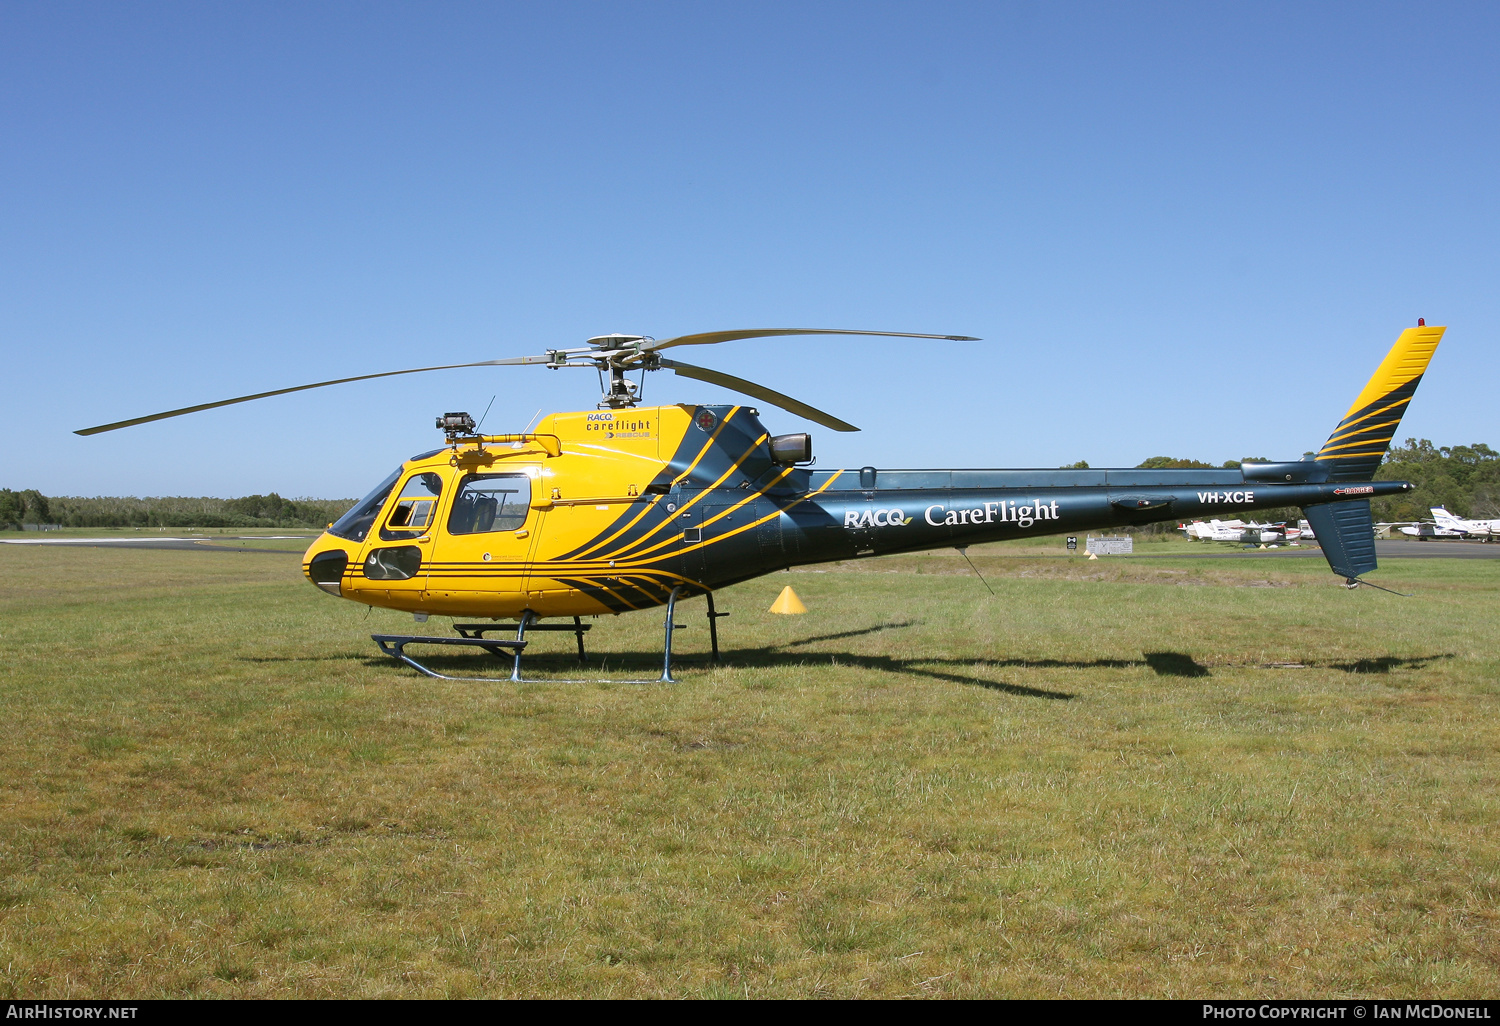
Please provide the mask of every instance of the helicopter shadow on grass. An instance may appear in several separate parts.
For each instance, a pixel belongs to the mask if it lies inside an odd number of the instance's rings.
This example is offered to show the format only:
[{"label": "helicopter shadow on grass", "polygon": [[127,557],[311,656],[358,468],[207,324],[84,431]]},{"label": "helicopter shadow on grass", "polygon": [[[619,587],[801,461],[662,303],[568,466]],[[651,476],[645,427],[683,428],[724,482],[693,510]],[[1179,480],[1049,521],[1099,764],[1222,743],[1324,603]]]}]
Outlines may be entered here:
[{"label": "helicopter shadow on grass", "polygon": [[[1173,652],[1147,652],[1142,659],[1126,659],[1104,658],[1071,660],[1047,658],[1026,658],[959,660],[927,659],[903,660],[904,664],[921,663],[950,663],[998,668],[1057,669],[1131,668],[1148,666],[1160,676],[1185,677],[1209,676],[1208,669],[1195,661],[1189,654]],[[768,649],[772,651],[832,640],[838,640],[885,630],[911,626],[916,623],[899,623],[802,639]],[[1074,696],[1065,693],[1045,692],[1045,697],[1070,698]],[[976,681],[972,682],[992,687],[992,682]]]},{"label": "helicopter shadow on grass", "polygon": [[[767,669],[826,665],[900,675],[920,676],[947,683],[975,686],[1020,697],[1067,701],[1075,698],[1073,694],[985,679],[946,668],[959,666],[971,669],[984,661],[934,658],[909,659],[842,652],[795,653],[778,651],[772,648],[738,649],[726,653],[722,662],[716,665],[698,654],[673,659],[674,671],[710,669],[717,665],[732,669]],[[644,651],[629,651],[588,658],[587,673],[633,673],[655,675],[661,666],[661,654]],[[528,656],[524,664],[526,673],[579,674],[579,662],[563,653]],[[433,656],[422,663],[431,669],[457,677],[463,673],[474,673],[476,665],[509,666],[509,659],[485,664],[460,656]],[[391,667],[391,660],[370,656],[365,663],[371,667]],[[528,675],[528,683],[547,683],[546,678],[532,679]]]},{"label": "helicopter shadow on grass", "polygon": [[1455,658],[1455,653],[1444,653],[1435,655],[1408,657],[1385,656],[1344,661],[1321,662],[1314,660],[1307,663],[1310,667],[1319,666],[1354,674],[1386,674],[1399,669],[1423,669],[1436,662]]},{"label": "helicopter shadow on grass", "polygon": [[[968,673],[957,672],[957,668],[1090,669],[1130,669],[1148,666],[1159,678],[1199,678],[1211,676],[1210,670],[1187,653],[1164,651],[1144,652],[1141,659],[1103,658],[1069,660],[1052,658],[958,659],[933,656],[909,658],[838,651],[798,652],[799,647],[861,637],[920,625],[920,621],[902,621],[798,639],[779,644],[728,650],[718,665],[699,652],[674,654],[674,668],[711,669],[716,665],[748,669],[802,666],[825,659],[832,665],[892,674],[921,676],[948,683],[979,687],[1020,697],[1068,701],[1076,694],[985,679]],[[1437,661],[1454,658],[1452,652],[1434,655],[1409,657],[1384,656],[1334,662],[1306,661],[1274,666],[1324,667],[1354,674],[1386,674],[1399,669],[1421,669]],[[617,651],[589,657],[586,672],[612,672],[654,674],[661,663],[661,654],[651,651]],[[481,656],[435,654],[422,661],[433,670],[458,677],[475,671],[477,665],[511,667],[510,656],[499,656],[492,662]],[[383,657],[358,652],[316,656],[241,656],[246,663],[359,661],[369,668],[389,668],[392,662]],[[524,662],[528,672],[540,672],[564,676],[581,672],[575,656],[565,651],[528,653]]]},{"label": "helicopter shadow on grass", "polygon": [[[840,641],[919,625],[914,621],[888,623],[757,647],[735,647],[724,652],[723,667],[749,669],[806,666],[827,660],[830,665],[898,675],[918,676],[948,683],[972,686],[1022,697],[1068,702],[1076,694],[992,680],[973,675],[975,668],[1042,668],[1063,669],[1151,667],[1159,676],[1207,676],[1208,670],[1183,653],[1148,653],[1144,659],[1089,659],[1085,660],[949,658],[937,656],[906,658],[888,655],[823,650],[814,652],[796,651],[803,646]],[[662,656],[652,651],[617,651],[589,657],[589,672],[656,672]],[[524,663],[529,673],[577,674],[579,664],[569,652],[528,653]],[[475,657],[434,654],[422,662],[437,672],[454,675],[475,672]],[[709,669],[715,665],[700,652],[675,654],[674,668]],[[365,660],[370,667],[390,667],[389,660],[373,655]],[[508,656],[481,665],[510,665]]]}]

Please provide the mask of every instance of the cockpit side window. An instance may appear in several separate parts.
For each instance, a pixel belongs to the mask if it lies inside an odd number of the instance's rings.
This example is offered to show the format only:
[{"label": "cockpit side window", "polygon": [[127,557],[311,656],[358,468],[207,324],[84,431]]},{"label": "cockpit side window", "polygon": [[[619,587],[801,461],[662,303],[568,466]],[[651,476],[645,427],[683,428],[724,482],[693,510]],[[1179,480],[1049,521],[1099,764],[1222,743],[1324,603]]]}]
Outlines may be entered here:
[{"label": "cockpit side window", "polygon": [[413,474],[404,484],[380,531],[380,537],[386,541],[409,539],[426,532],[434,522],[438,500],[441,494],[443,481],[439,474],[431,472]]},{"label": "cockpit side window", "polygon": [[401,474],[402,467],[395,471],[348,511],[328,529],[330,534],[356,542],[364,541]]},{"label": "cockpit side window", "polygon": [[448,533],[456,535],[518,530],[524,525],[530,504],[531,479],[525,474],[472,474],[464,477],[453,502],[448,522]]}]

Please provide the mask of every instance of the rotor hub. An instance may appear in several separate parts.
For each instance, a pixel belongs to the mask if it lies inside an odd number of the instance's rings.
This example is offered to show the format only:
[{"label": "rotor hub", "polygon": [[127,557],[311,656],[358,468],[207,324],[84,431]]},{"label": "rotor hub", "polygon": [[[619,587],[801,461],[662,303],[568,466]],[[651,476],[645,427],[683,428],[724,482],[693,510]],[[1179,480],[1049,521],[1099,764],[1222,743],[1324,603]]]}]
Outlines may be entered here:
[{"label": "rotor hub", "polygon": [[594,348],[606,351],[612,351],[634,347],[636,343],[653,340],[648,336],[641,336],[616,333],[589,338],[586,343]]}]

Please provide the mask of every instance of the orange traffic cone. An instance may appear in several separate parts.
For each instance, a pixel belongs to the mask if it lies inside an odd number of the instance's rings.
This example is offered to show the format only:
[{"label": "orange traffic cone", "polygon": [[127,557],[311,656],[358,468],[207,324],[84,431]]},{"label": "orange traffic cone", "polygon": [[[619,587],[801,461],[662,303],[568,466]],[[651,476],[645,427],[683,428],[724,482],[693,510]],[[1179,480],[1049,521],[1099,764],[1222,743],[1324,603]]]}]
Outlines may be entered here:
[{"label": "orange traffic cone", "polygon": [[790,586],[785,586],[768,611],[777,614],[802,614],[808,612],[805,606]]}]

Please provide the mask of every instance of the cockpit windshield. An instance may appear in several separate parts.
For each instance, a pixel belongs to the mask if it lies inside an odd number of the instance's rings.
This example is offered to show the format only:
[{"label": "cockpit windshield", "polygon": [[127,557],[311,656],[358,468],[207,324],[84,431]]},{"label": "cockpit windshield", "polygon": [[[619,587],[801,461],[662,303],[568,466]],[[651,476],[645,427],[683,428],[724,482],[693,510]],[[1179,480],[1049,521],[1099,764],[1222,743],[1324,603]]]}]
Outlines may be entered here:
[{"label": "cockpit windshield", "polygon": [[330,534],[356,542],[364,541],[401,474],[403,468],[399,467],[394,472],[347,512],[327,530]]},{"label": "cockpit windshield", "polygon": [[379,533],[382,540],[397,540],[413,538],[426,532],[434,521],[439,497],[442,491],[443,479],[437,472],[414,473],[406,482]]}]

